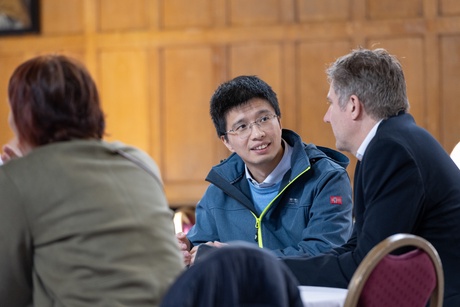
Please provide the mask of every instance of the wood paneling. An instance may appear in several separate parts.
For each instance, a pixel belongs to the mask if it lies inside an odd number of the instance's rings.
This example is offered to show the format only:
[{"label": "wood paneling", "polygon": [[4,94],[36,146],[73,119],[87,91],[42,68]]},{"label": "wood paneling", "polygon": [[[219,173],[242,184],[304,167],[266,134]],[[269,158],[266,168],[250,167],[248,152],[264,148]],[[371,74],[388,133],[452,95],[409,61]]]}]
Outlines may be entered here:
[{"label": "wood paneling", "polygon": [[408,18],[423,17],[423,0],[384,0],[386,1],[378,0],[366,0],[367,10],[367,15],[369,19],[387,19],[404,18]]},{"label": "wood paneling", "polygon": [[11,75],[16,67],[24,60],[24,57],[20,55],[4,54],[0,54],[0,65],[2,72],[0,75],[0,83],[1,85],[0,90],[0,148],[12,138],[13,134],[9,127],[8,120],[8,116],[10,111],[7,92],[8,93],[7,85]]},{"label": "wood paneling", "polygon": [[83,1],[79,0],[68,0],[64,1],[58,0],[41,0],[41,18],[40,22],[41,32],[46,35],[68,35],[82,33],[84,29],[83,18],[84,14]]},{"label": "wood paneling", "polygon": [[439,4],[440,8],[440,14],[449,16],[450,15],[452,16],[456,15],[460,15],[460,1],[456,0],[440,0]]},{"label": "wood paneling", "polygon": [[351,16],[352,5],[351,0],[297,0],[298,10],[298,20],[301,22],[318,21],[322,22],[326,21],[349,20]]},{"label": "wood paneling", "polygon": [[259,0],[229,0],[229,8],[230,24],[234,26],[267,25],[271,25],[279,23],[281,20],[281,4],[282,0],[264,0],[262,4]]},{"label": "wood paneling", "polygon": [[145,151],[149,151],[150,133],[149,124],[150,120],[149,115],[148,86],[148,77],[147,73],[148,69],[147,55],[144,50],[125,50],[121,51],[102,51],[99,55],[100,72],[99,73],[101,77],[99,86],[103,108],[106,116],[106,130],[108,140],[119,140],[129,144],[134,144]]},{"label": "wood paneling", "polygon": [[169,48],[164,50],[164,67],[163,71],[164,77],[162,112],[163,149],[164,170],[163,175],[166,182],[189,181],[202,181],[212,165],[219,162],[215,159],[215,154],[210,146],[216,135],[209,116],[209,100],[213,91],[213,80],[212,49],[207,47]]},{"label": "wood paneling", "polygon": [[165,29],[186,28],[201,27],[208,27],[212,25],[213,19],[213,0],[196,0],[192,1],[186,0],[162,0],[162,27]]},{"label": "wood paneling", "polygon": [[138,30],[148,30],[149,22],[148,6],[149,0],[98,0],[98,27],[100,31],[118,31],[122,30],[126,31],[129,30],[133,31]]},{"label": "wood paneling", "polygon": [[256,75],[271,85],[274,91],[278,93],[282,93],[281,82],[280,78],[282,77],[282,61],[281,44],[277,42],[272,43],[234,44],[230,49],[229,79],[241,75]]},{"label": "wood paneling", "polygon": [[[172,206],[185,204],[195,205],[208,185],[204,179],[211,167],[230,154],[217,137],[209,115],[209,99],[220,83],[240,74],[256,74],[269,83],[277,93],[281,106],[283,127],[296,130],[306,142],[336,148],[331,128],[323,122],[328,85],[324,71],[329,63],[358,46],[386,48],[400,59],[405,71],[412,114],[418,123],[429,130],[449,152],[460,139],[460,124],[456,117],[460,112],[457,101],[460,94],[460,2],[455,0],[196,0],[41,0],[41,35],[0,36],[0,98],[6,96],[6,86],[12,70],[22,61],[38,54],[57,52],[72,55],[85,63],[99,86],[103,106],[107,115],[107,140],[119,140],[145,150],[157,161],[162,173],[168,200]],[[6,143],[12,135],[7,126],[8,104],[4,98],[0,100],[0,144]],[[352,178],[356,158],[350,157],[352,162],[348,170]]]},{"label": "wood paneling", "polygon": [[460,113],[460,105],[459,101],[460,93],[460,35],[453,36],[445,36],[441,38],[441,94],[441,98],[439,102],[435,102],[442,111],[441,116],[442,134],[440,138],[448,152],[450,153],[454,147],[460,140],[460,123],[459,119]]}]

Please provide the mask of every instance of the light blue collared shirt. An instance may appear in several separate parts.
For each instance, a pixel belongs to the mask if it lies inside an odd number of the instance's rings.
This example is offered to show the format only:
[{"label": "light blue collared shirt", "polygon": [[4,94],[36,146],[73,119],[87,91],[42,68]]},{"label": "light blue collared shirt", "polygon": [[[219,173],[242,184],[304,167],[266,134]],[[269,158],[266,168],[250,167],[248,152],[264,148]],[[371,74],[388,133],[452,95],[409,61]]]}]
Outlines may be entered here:
[{"label": "light blue collared shirt", "polygon": [[284,145],[284,153],[282,158],[280,162],[272,172],[265,179],[262,183],[258,183],[257,181],[253,179],[246,165],[245,167],[246,177],[250,183],[255,186],[260,188],[269,187],[273,186],[280,182],[287,171],[291,168],[291,164],[292,148],[286,141],[282,140]]},{"label": "light blue collared shirt", "polygon": [[260,215],[267,206],[274,198],[278,194],[282,179],[285,174],[291,167],[292,147],[287,144],[283,139],[284,148],[285,148],[283,156],[279,164],[275,168],[267,177],[262,183],[258,183],[257,181],[253,179],[246,166],[246,177],[249,182],[255,208],[257,213]]}]

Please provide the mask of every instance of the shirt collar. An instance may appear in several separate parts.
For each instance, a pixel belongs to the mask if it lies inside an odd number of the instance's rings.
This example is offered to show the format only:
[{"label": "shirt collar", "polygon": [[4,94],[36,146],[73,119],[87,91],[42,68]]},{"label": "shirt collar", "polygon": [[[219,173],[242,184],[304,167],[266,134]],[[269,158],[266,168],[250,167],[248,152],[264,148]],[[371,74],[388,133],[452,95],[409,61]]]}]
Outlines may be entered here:
[{"label": "shirt collar", "polygon": [[357,153],[356,154],[356,158],[360,161],[361,161],[368,146],[371,141],[374,137],[378,128],[378,127],[382,121],[381,119],[380,121],[376,123],[372,129],[371,129],[362,143],[358,149]]},{"label": "shirt collar", "polygon": [[263,188],[266,187],[270,187],[275,185],[280,182],[285,174],[291,167],[292,146],[290,146],[283,138],[282,140],[284,147],[284,153],[282,158],[278,165],[275,168],[267,177],[262,183],[258,183],[257,181],[253,179],[246,165],[245,170],[247,180],[252,184],[257,187]]}]

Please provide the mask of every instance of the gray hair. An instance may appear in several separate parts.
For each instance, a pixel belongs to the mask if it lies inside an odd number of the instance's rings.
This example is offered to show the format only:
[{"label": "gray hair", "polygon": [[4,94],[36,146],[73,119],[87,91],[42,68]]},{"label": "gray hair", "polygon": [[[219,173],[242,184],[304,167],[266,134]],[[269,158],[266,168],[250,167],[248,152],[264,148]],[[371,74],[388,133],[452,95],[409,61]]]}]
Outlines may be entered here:
[{"label": "gray hair", "polygon": [[384,49],[379,49],[371,50],[359,48],[346,55],[339,58],[327,68],[326,72],[328,77],[329,82],[339,98],[339,106],[343,109],[351,95],[356,95],[363,104],[365,111],[373,118],[377,120],[384,119],[397,114],[401,111],[408,111],[409,107],[409,103],[406,92],[406,85],[402,66],[395,56],[391,55]]}]

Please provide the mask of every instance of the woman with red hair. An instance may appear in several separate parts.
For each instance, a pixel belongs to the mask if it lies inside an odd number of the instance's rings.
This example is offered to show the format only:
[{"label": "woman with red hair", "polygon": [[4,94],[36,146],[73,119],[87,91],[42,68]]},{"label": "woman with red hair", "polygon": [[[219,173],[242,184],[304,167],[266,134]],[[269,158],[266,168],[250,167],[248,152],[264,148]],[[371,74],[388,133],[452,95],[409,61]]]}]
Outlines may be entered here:
[{"label": "woman with red hair", "polygon": [[172,215],[165,198],[158,169],[154,161],[144,152],[120,143],[103,142],[105,123],[96,85],[83,65],[70,58],[60,55],[46,55],[31,59],[17,67],[9,81],[8,96],[11,110],[9,121],[17,142],[16,154],[7,145],[3,157],[6,162],[0,168],[0,306],[157,306],[166,290],[182,269],[182,260],[174,234]]}]

